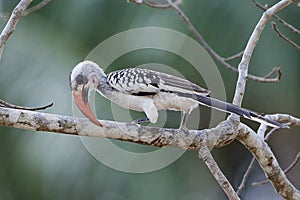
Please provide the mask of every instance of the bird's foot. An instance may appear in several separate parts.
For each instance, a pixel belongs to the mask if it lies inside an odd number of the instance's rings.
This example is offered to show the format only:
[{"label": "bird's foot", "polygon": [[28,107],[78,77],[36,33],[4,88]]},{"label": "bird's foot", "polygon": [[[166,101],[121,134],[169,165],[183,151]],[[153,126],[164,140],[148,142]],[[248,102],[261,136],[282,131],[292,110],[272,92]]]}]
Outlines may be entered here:
[{"label": "bird's foot", "polygon": [[185,126],[182,127],[181,125],[179,128],[179,130],[186,131],[188,131],[188,128]]},{"label": "bird's foot", "polygon": [[132,121],[131,123],[134,124],[148,123],[150,122],[149,118],[146,117],[144,118],[137,119]]}]

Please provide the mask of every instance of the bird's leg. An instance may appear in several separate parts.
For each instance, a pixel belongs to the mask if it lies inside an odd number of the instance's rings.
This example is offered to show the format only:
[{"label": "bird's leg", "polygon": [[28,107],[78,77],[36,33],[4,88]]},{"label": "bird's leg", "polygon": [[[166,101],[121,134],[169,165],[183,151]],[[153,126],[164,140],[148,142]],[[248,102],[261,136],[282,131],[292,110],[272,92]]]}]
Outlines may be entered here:
[{"label": "bird's leg", "polygon": [[137,119],[132,121],[131,123],[137,124],[146,123],[150,122],[149,118],[146,117],[144,118]]},{"label": "bird's leg", "polygon": [[183,112],[183,117],[182,117],[179,129],[186,130],[187,130],[187,129],[186,125],[189,114],[185,112]]}]

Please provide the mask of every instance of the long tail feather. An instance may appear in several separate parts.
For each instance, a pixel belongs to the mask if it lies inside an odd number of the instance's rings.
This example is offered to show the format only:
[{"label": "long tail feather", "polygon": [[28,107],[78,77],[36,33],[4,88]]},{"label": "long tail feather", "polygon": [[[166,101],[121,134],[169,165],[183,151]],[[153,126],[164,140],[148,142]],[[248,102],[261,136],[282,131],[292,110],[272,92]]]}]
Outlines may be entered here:
[{"label": "long tail feather", "polygon": [[201,104],[219,110],[229,113],[233,113],[241,116],[248,119],[261,123],[263,123],[271,127],[280,128],[288,128],[288,126],[280,123],[276,121],[266,118],[260,114],[250,110],[242,108],[238,106],[209,97],[200,95],[183,93],[176,93],[180,96],[184,97],[191,98],[197,101]]}]

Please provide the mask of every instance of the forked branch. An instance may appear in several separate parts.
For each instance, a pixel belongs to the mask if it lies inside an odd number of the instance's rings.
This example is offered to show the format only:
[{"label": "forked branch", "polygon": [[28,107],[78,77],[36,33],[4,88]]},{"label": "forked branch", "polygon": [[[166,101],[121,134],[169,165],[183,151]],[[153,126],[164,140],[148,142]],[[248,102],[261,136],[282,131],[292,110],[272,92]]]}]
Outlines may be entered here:
[{"label": "forked branch", "polygon": [[[179,6],[170,0],[167,0],[167,1],[175,11],[183,22],[184,22],[187,27],[195,36],[201,45],[206,49],[209,54],[223,65],[228,69],[235,72],[238,72],[238,69],[230,64],[229,61],[236,59],[242,56],[244,52],[245,51],[242,51],[236,54],[226,58],[221,56],[215,51],[212,49],[199,32],[194,26],[189,19],[185,13],[181,10]],[[271,69],[273,75],[276,71],[277,72],[277,76],[275,78],[263,77],[253,75],[249,74],[248,75],[247,77],[252,80],[260,82],[266,82],[268,83],[273,82],[277,82],[281,79],[281,75],[278,70]]]},{"label": "forked branch", "polygon": [[2,31],[0,35],[0,59],[1,59],[4,47],[7,41],[10,36],[14,31],[18,22],[22,15],[25,10],[32,1],[33,0],[21,0],[18,4],[14,9],[6,25]]}]

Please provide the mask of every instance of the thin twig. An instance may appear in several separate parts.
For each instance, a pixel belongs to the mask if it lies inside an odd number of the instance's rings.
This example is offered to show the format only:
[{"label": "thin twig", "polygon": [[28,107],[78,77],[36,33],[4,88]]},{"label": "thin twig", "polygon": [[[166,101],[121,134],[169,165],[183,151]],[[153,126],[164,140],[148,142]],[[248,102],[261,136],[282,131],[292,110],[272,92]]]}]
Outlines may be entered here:
[{"label": "thin twig", "polygon": [[242,51],[238,53],[226,58],[224,58],[224,61],[227,62],[234,60],[241,57],[243,55],[244,51]]},{"label": "thin twig", "polygon": [[[22,14],[22,16],[26,16],[33,13],[47,5],[50,1],[53,1],[51,0],[44,0],[42,1],[38,4],[32,7],[25,10]],[[11,14],[7,12],[4,12],[0,14],[1,19],[2,18],[9,19],[9,18]]]},{"label": "thin twig", "polygon": [[279,129],[280,128],[272,128],[265,136],[265,141],[268,141],[270,137],[275,131]]},{"label": "thin twig", "polygon": [[265,179],[265,180],[257,182],[254,182],[250,185],[255,186],[260,186],[265,184],[270,183],[268,179]]},{"label": "thin twig", "polygon": [[18,4],[14,9],[6,25],[1,33],[0,38],[0,59],[1,59],[4,47],[7,41],[10,36],[14,31],[17,23],[25,10],[32,1],[33,0],[21,0]]},{"label": "thin twig", "polygon": [[[172,7],[178,15],[182,21],[186,24],[187,28],[193,33],[199,42],[206,50],[209,54],[217,60],[228,69],[238,73],[238,69],[228,63],[228,60],[232,60],[232,56],[235,60],[239,55],[240,57],[241,52],[227,58],[225,58],[221,56],[211,48],[207,42],[205,41],[203,37],[197,30],[190,21],[189,19],[181,9],[175,4],[170,0],[166,0]],[[275,78],[270,79],[253,75],[248,74],[247,78],[255,81],[268,83],[273,82],[278,82],[280,78],[279,75]]]},{"label": "thin twig", "polygon": [[[162,9],[166,9],[171,8],[171,5],[169,4],[160,4],[155,2],[144,0],[128,0],[131,2],[138,4],[143,4],[150,7],[155,8]],[[179,5],[182,3],[182,0],[178,0],[174,1],[174,4]]]},{"label": "thin twig", "polygon": [[282,71],[281,71],[280,67],[274,67],[268,74],[263,77],[266,78],[271,78],[269,77],[273,76],[273,74],[277,73],[278,77],[278,79],[280,79],[282,75]]},{"label": "thin twig", "polygon": [[237,69],[226,62],[225,61],[223,57],[222,57],[213,50],[204,39],[203,37],[197,30],[190,21],[189,19],[181,9],[175,4],[170,0],[167,0],[167,1],[172,7],[178,15],[182,21],[186,24],[187,28],[194,34],[199,42],[208,52],[210,54],[219,61],[223,64],[229,69],[233,71],[237,71]]},{"label": "thin twig", "polygon": [[300,159],[300,151],[298,151],[297,155],[296,155],[294,160],[292,162],[284,171],[286,173],[290,172],[299,161]]},{"label": "thin twig", "polygon": [[272,26],[273,30],[277,33],[278,36],[287,42],[292,46],[299,50],[300,50],[300,46],[294,42],[286,36],[281,33],[277,27],[275,22],[272,22]]},{"label": "thin twig", "polygon": [[[281,67],[274,67],[268,74],[263,77],[254,76],[249,74],[248,73],[247,79],[251,79],[257,81],[257,82],[268,83],[272,83],[277,82],[281,79],[282,73],[281,69],[279,68]],[[275,74],[277,75],[273,78],[270,77],[274,75]]]},{"label": "thin twig", "polygon": [[[300,30],[296,28],[295,27],[288,23],[277,15],[276,14],[272,16],[277,20],[286,27],[288,28],[295,33],[300,35]],[[252,0],[253,3],[259,8],[265,11],[268,9],[266,7],[262,5],[258,2],[256,0]]]},{"label": "thin twig", "polygon": [[242,192],[246,184],[246,182],[248,178],[254,167],[255,161],[256,160],[254,156],[253,156],[251,161],[244,175],[239,187],[238,186],[237,195],[241,195]]},{"label": "thin twig", "polygon": [[35,12],[40,9],[47,5],[48,3],[52,1],[53,0],[44,0],[42,1],[36,5],[24,11],[23,16],[26,16],[34,12]]},{"label": "thin twig", "polygon": [[7,102],[1,99],[0,100],[0,107],[4,107],[16,109],[26,110],[33,111],[39,110],[43,110],[45,109],[53,106],[53,102],[43,106],[37,107],[26,107],[14,105]]}]

